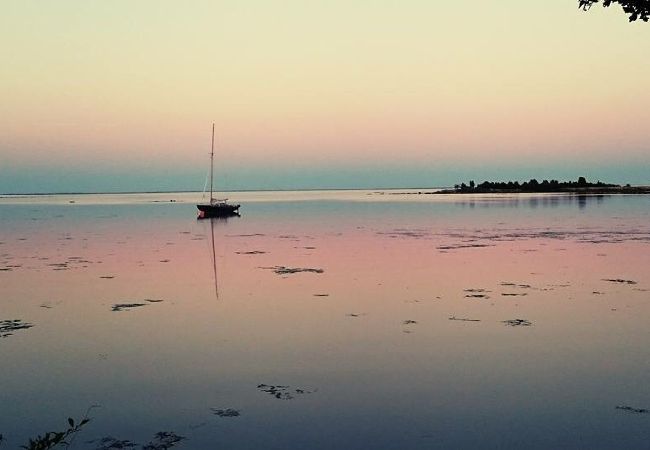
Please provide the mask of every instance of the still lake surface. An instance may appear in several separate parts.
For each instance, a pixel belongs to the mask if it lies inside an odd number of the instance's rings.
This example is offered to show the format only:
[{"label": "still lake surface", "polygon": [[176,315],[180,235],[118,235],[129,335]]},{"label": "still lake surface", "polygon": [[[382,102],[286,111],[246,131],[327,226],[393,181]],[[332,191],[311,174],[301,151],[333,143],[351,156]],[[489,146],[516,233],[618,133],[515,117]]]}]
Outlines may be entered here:
[{"label": "still lake surface", "polygon": [[[196,221],[195,194],[153,194],[0,196],[0,327],[0,420],[3,448],[15,448],[44,431],[65,429],[68,416],[79,420],[90,406],[91,422],[78,434],[72,448],[100,449],[104,436],[146,444],[157,431],[171,431],[185,437],[178,449],[232,449],[647,448],[650,440],[650,372],[650,196],[492,195],[416,195],[399,191],[231,192],[231,201],[242,202],[241,217]],[[10,330],[14,323],[34,326]]]}]

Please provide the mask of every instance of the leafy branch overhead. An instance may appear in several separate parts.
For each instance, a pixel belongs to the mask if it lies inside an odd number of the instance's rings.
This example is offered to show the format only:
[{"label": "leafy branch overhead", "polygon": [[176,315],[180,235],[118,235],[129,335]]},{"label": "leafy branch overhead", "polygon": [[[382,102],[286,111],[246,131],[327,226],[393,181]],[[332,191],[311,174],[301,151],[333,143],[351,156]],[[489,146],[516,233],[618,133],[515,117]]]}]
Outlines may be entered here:
[{"label": "leafy branch overhead", "polygon": [[[650,15],[650,0],[603,0],[603,6],[608,7],[613,3],[619,4],[623,9],[625,13],[629,15],[629,22],[635,21],[638,19],[648,22]],[[594,3],[599,3],[601,0],[579,0],[579,7],[585,10],[589,10]]]}]

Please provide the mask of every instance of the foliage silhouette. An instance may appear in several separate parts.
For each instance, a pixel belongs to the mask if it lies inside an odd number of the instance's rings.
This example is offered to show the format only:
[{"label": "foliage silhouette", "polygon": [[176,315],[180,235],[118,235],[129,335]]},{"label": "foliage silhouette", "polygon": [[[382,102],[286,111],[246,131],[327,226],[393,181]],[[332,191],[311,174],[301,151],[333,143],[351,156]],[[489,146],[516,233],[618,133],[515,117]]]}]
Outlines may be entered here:
[{"label": "foliage silhouette", "polygon": [[68,438],[73,438],[75,434],[79,432],[83,426],[91,420],[86,417],[76,424],[72,418],[68,418],[68,423],[69,427],[67,430],[58,432],[47,432],[43,435],[29,440],[28,444],[20,447],[26,450],[47,450],[55,448],[59,446],[67,448],[73,440],[67,441]]},{"label": "foliage silhouette", "polygon": [[470,181],[469,186],[466,183],[456,184],[453,191],[443,191],[443,193],[455,192],[460,193],[481,193],[504,192],[567,192],[588,190],[590,188],[619,188],[619,185],[603,183],[599,181],[595,183],[588,182],[585,177],[579,177],[578,181],[569,181],[561,182],[557,180],[544,180],[540,183],[537,179],[532,179],[521,183],[517,181],[497,182],[485,181],[479,184]]},{"label": "foliage silhouette", "polygon": [[[620,4],[625,13],[629,15],[629,21],[632,22],[638,19],[648,22],[650,15],[650,0],[603,0],[604,7],[608,7],[613,3]],[[590,9],[593,4],[601,2],[599,0],[579,0],[579,8],[586,10]]]}]

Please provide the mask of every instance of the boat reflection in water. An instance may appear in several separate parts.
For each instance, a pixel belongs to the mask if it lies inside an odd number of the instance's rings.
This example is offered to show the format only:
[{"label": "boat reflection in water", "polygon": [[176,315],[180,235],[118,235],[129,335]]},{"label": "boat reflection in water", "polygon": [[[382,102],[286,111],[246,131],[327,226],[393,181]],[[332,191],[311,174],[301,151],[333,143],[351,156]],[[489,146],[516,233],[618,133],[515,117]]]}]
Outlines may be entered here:
[{"label": "boat reflection in water", "polygon": [[219,298],[218,279],[217,270],[216,253],[214,233],[215,221],[217,226],[220,224],[223,224],[233,217],[241,217],[237,212],[227,215],[223,215],[211,217],[199,216],[198,219],[204,219],[209,220],[210,224],[210,239],[212,256],[213,270],[215,291],[215,295],[218,300]]}]

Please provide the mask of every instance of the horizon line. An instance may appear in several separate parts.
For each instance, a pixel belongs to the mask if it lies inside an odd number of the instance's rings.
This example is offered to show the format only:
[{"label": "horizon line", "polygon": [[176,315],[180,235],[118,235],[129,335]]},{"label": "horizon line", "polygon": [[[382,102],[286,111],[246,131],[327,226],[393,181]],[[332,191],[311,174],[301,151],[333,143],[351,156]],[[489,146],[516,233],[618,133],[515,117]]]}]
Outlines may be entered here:
[{"label": "horizon line", "polygon": [[[269,192],[310,191],[357,191],[380,190],[425,189],[423,190],[438,189],[444,189],[451,188],[451,186],[439,186],[435,187],[381,187],[359,188],[309,188],[291,189],[287,188],[269,189],[241,189],[219,190],[214,192],[230,193],[237,192]],[[0,196],[28,196],[51,195],[92,195],[115,194],[153,194],[176,193],[201,193],[204,191],[194,190],[161,190],[159,191],[119,191],[97,192],[42,192],[20,193],[12,192],[0,193]]]}]

